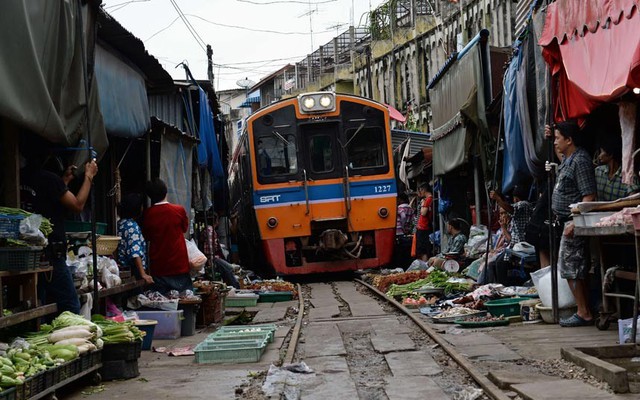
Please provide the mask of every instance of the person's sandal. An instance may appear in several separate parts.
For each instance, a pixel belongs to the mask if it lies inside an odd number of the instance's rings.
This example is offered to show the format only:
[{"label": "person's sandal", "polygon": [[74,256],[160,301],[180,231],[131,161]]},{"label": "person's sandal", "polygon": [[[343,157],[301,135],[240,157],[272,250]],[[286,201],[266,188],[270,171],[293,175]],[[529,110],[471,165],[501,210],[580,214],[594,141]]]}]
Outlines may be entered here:
[{"label": "person's sandal", "polygon": [[565,327],[573,327],[586,326],[593,325],[594,323],[594,319],[588,320],[586,320],[581,317],[576,313],[574,313],[571,317],[564,319],[560,320],[560,326]]}]

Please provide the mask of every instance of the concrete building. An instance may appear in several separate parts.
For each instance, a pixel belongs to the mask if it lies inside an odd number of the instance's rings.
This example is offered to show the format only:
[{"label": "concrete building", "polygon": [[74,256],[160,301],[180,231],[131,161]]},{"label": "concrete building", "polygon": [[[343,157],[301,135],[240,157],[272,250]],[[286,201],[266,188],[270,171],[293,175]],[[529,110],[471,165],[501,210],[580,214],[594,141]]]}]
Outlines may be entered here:
[{"label": "concrete building", "polygon": [[[414,121],[414,128],[423,131],[428,131],[430,118],[427,85],[429,81],[443,66],[450,55],[458,51],[483,28],[490,30],[489,45],[501,47],[508,46],[513,42],[515,10],[512,0],[461,0],[456,4],[446,1],[424,0],[398,0],[395,12],[389,12],[387,3],[376,10],[371,15],[372,33],[370,45],[371,56],[368,64],[366,55],[359,55],[354,60],[354,77],[355,93],[367,96],[391,105],[404,112],[410,112],[409,120]],[[369,72],[371,76],[372,97],[368,95]]]},{"label": "concrete building", "polygon": [[221,113],[224,117],[226,127],[225,131],[227,143],[230,149],[229,153],[232,155],[238,140],[242,126],[243,120],[251,114],[251,108],[241,106],[247,100],[247,93],[245,89],[230,89],[217,92]]}]

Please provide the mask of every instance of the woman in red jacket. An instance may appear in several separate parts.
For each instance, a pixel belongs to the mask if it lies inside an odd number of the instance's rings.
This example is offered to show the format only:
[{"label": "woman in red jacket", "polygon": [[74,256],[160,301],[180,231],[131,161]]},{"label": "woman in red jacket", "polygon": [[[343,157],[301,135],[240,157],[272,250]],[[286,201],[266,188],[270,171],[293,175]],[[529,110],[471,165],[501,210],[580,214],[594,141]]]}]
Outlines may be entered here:
[{"label": "woman in red jacket", "polygon": [[149,243],[149,255],[151,275],[155,284],[154,289],[162,293],[166,293],[173,289],[180,292],[193,289],[189,263],[184,234],[187,232],[189,221],[185,210],[182,206],[169,203],[167,199],[167,185],[160,179],[156,179],[147,183],[146,192],[153,205],[144,212],[143,227],[143,234]]}]

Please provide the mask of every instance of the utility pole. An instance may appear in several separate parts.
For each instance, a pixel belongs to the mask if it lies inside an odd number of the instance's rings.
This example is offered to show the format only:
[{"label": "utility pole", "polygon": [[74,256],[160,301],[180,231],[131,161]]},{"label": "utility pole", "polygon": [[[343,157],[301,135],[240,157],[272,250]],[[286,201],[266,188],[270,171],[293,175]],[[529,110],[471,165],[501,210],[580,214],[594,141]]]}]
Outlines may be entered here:
[{"label": "utility pole", "polygon": [[208,78],[213,89],[214,85],[214,81],[213,66],[212,57],[213,53],[211,45],[207,45],[207,58],[208,66],[207,70],[208,74]]},{"label": "utility pole", "polygon": [[368,44],[365,50],[367,69],[367,82],[368,96],[370,99],[374,99],[373,92],[372,76],[371,69],[371,46],[369,45]]}]

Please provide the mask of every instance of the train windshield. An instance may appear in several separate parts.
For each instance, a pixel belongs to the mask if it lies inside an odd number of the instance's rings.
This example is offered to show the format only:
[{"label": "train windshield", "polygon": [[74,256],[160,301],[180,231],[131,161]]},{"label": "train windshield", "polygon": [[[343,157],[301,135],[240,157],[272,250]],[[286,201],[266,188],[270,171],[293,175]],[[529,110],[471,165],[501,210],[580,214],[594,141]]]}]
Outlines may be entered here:
[{"label": "train windshield", "polygon": [[384,167],[386,163],[385,156],[385,133],[380,127],[367,127],[361,126],[357,128],[346,130],[348,164],[350,168],[355,170],[362,169],[367,169]]},{"label": "train windshield", "polygon": [[333,153],[332,138],[331,136],[322,134],[314,136],[309,139],[309,150],[311,169],[314,173],[319,173],[330,172],[334,170],[333,159]]},{"label": "train windshield", "polygon": [[290,134],[281,134],[275,131],[272,135],[259,137],[256,142],[256,152],[257,154],[256,161],[258,172],[261,177],[274,177],[295,174],[298,172],[298,167],[296,149],[296,139],[294,135]]}]

